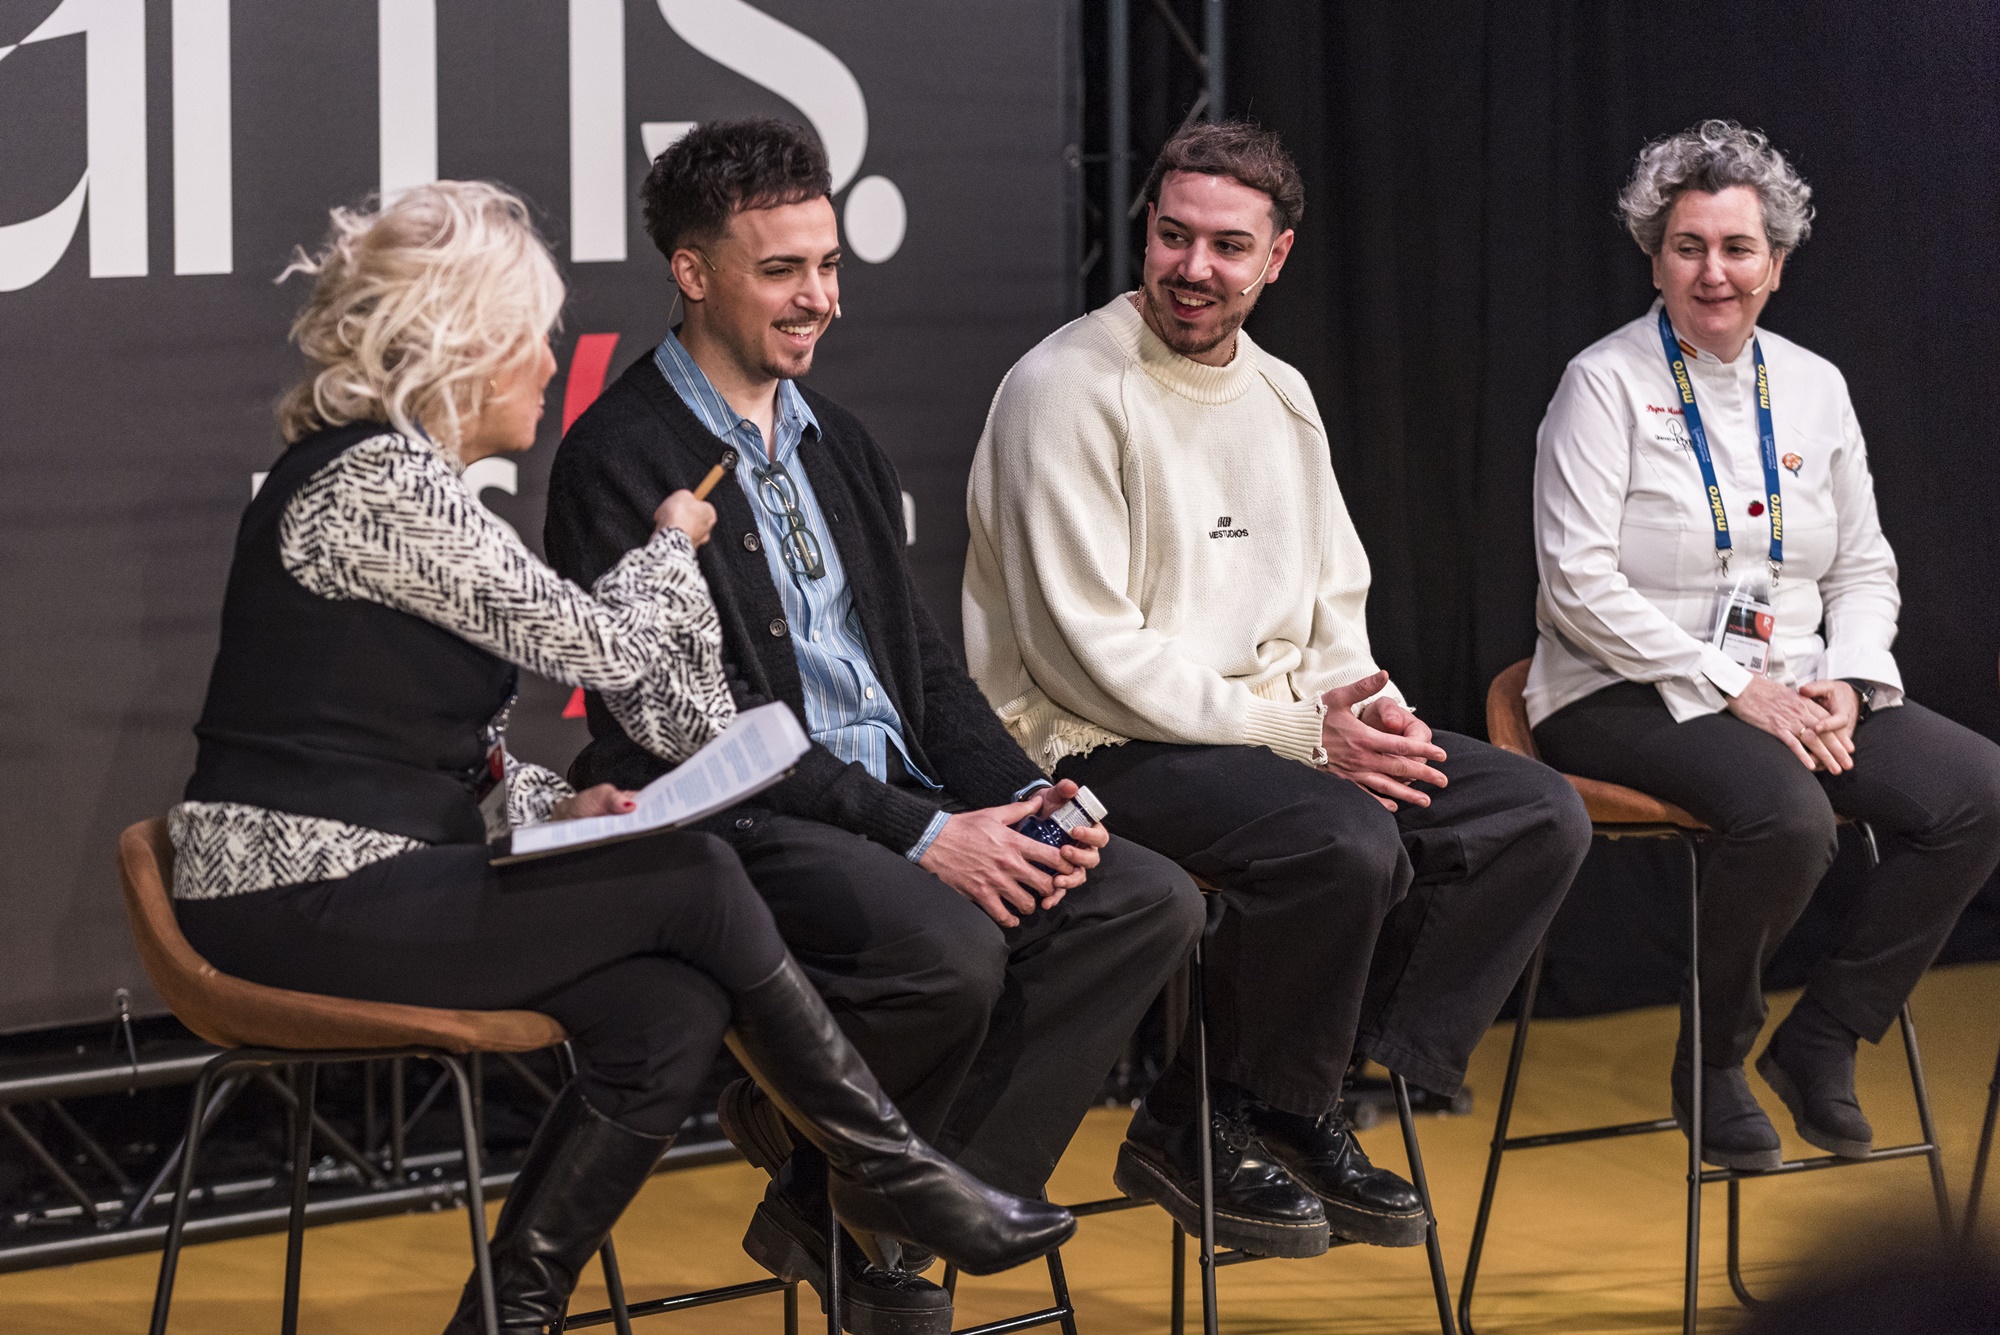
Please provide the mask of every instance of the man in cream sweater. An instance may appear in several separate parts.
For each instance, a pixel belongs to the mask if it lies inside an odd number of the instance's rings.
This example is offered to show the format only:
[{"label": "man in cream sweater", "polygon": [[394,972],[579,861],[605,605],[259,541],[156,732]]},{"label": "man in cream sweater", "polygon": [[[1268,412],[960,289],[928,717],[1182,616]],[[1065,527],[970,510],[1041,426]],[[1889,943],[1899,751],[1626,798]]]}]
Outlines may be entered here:
[{"label": "man in cream sweater", "polygon": [[[1370,569],[1333,475],[1324,429],[1305,379],[1240,332],[1243,320],[1286,262],[1304,201],[1299,173],[1273,133],[1236,123],[1189,127],[1167,144],[1155,169],[1143,287],[1058,330],[1016,364],[998,392],[972,468],[964,610],[969,667],[1003,720],[1044,771],[1091,785],[1119,834],[1170,856],[1221,891],[1222,915],[1206,960],[1218,1242],[1269,1255],[1316,1255],[1333,1235],[1387,1246],[1422,1242],[1423,1204],[1406,1181],[1367,1162],[1339,1106],[1349,1061],[1370,1057],[1430,1089],[1450,1094],[1561,900],[1589,844],[1589,822],[1572,788],[1550,769],[1466,737],[1431,733],[1372,660],[1364,620]],[[1184,1048],[1135,1116],[1118,1163],[1117,1185],[1198,1227],[1199,1149],[1191,1052]]]}]

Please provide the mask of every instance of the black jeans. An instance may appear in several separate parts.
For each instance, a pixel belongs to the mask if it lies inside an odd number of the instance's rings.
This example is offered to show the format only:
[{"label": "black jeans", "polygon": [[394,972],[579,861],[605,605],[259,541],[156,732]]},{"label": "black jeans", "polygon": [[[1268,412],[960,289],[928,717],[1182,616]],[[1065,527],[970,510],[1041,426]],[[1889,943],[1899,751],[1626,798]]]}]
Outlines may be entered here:
[{"label": "black jeans", "polygon": [[1206,955],[1210,1071],[1285,1111],[1316,1117],[1336,1102],[1351,1054],[1357,1050],[1430,1089],[1455,1093],[1472,1050],[1497,1014],[1566,892],[1590,842],[1589,822],[1571,786],[1544,766],[1459,735],[1438,733],[1448,786],[1432,791],[1433,805],[1388,811],[1357,785],[1259,747],[1199,747],[1134,741],[1065,759],[1056,772],[1090,786],[1111,808],[1109,824],[1221,889],[1223,910]]},{"label": "black jeans", "polygon": [[2000,863],[2000,746],[1912,702],[1876,712],[1856,728],[1856,768],[1837,777],[1806,770],[1782,741],[1725,712],[1676,723],[1653,685],[1627,682],[1605,688],[1560,710],[1534,730],[1546,761],[1569,773],[1630,786],[1680,806],[1716,831],[1705,843],[1701,875],[1701,950],[1704,1062],[1720,1065],[1743,1062],[1766,1018],[1761,974],[1835,857],[1837,816],[1868,821],[1878,837],[1883,862],[1869,874],[1833,952],[1815,967],[1806,991],[1859,1036],[1879,1042],[1963,910]]},{"label": "black jeans", "polygon": [[374,863],[347,877],[210,900],[177,900],[177,916],[187,938],[217,969],[257,983],[341,997],[439,1007],[536,1010],[551,1016],[566,1028],[578,1053],[583,1093],[599,1113],[641,1132],[660,1136],[676,1131],[691,1111],[732,1019],[731,995],[770,977],[785,953],[769,913],[725,844],[707,835],[678,832],[495,868],[482,845],[429,847]]},{"label": "black jeans", "polygon": [[1006,929],[909,859],[863,837],[820,822],[769,813],[737,815],[723,826],[782,935],[851,1040],[916,1129],[984,1181],[1029,1196],[1040,1190],[1150,1003],[1189,953],[1202,923],[1201,897],[1185,873],[1145,849],[1115,837],[1086,881],[1055,906]]}]

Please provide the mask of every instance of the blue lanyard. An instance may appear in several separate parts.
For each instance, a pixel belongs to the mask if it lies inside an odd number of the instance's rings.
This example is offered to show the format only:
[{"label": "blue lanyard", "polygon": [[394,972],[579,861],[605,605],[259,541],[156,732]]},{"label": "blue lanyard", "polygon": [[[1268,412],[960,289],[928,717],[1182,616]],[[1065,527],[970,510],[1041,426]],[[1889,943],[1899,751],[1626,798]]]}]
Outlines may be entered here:
[{"label": "blue lanyard", "polygon": [[[1685,423],[1706,490],[1718,562],[1726,574],[1732,547],[1732,539],[1706,433],[1703,426],[1683,354],[1664,307],[1657,316],[1663,348],[1683,405]],[[1770,521],[1769,563],[1774,591],[1783,566],[1781,485],[1767,369],[1759,341],[1753,339],[1761,455]]]}]

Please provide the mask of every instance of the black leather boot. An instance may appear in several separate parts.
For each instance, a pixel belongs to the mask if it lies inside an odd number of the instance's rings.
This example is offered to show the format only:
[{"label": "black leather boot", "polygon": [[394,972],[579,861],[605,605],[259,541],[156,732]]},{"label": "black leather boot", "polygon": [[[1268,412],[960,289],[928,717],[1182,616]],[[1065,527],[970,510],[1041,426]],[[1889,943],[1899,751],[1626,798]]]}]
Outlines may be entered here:
[{"label": "black leather boot", "polygon": [[1792,1113],[1798,1134],[1806,1141],[1833,1154],[1848,1158],[1868,1158],[1873,1150],[1873,1130],[1859,1106],[1854,1087],[1855,1057],[1859,1036],[1808,996],[1803,997],[1779,1026],[1756,1065],[1759,1072]]},{"label": "black leather boot", "polygon": [[1277,1164],[1250,1153],[1255,1141],[1239,1099],[1227,1090],[1212,1090],[1211,1126],[1203,1129],[1191,1109],[1185,1117],[1177,1100],[1158,1100],[1172,1122],[1154,1114],[1155,1101],[1150,1095],[1135,1113],[1115,1164],[1114,1184],[1128,1196],[1158,1204],[1190,1234],[1199,1237],[1201,1225],[1199,1153],[1201,1134],[1210,1135],[1216,1245],[1263,1256],[1308,1257],[1323,1254],[1329,1247],[1327,1215],[1319,1199]]},{"label": "black leather boot", "polygon": [[[507,1195],[490,1247],[500,1328],[509,1335],[539,1335],[563,1314],[580,1272],[601,1247],[620,1215],[645,1182],[674,1137],[644,1135],[605,1118],[572,1085],[565,1089],[538,1129],[513,1186]],[[445,1335],[484,1335],[476,1274],[469,1282]]]},{"label": "black leather boot", "polygon": [[[842,1244],[842,1328],[856,1335],[950,1335],[954,1306],[951,1295],[938,1285],[905,1270],[879,1267],[868,1261],[850,1234]],[[774,1184],[758,1206],[743,1240],[744,1251],[777,1278],[809,1284],[820,1296],[822,1312],[826,1306],[828,1256],[826,1202],[823,1196],[807,1204]]]},{"label": "black leather boot", "polygon": [[788,957],[769,978],[735,996],[735,1021],[728,1039],[733,1051],[797,1132],[827,1157],[833,1205],[877,1266],[888,1262],[872,1236],[878,1234],[929,1248],[970,1275],[992,1274],[1043,1256],[1075,1232],[1075,1217],[1060,1207],[999,1192],[965,1172],[914,1133],[838,1027],[796,962]]},{"label": "black leather boot", "polygon": [[1417,1189],[1392,1171],[1373,1166],[1359,1143],[1343,1103],[1318,1119],[1291,1114],[1254,1100],[1248,1106],[1250,1125],[1266,1152],[1286,1169],[1295,1180],[1321,1198],[1330,1232],[1337,1237],[1384,1247],[1418,1246],[1424,1241],[1428,1223]]}]

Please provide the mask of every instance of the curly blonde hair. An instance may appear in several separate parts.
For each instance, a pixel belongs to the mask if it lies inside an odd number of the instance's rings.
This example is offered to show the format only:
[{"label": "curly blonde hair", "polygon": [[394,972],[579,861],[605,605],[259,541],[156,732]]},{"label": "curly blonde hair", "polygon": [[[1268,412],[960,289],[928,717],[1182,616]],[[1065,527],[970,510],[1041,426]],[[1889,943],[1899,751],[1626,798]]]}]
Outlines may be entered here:
[{"label": "curly blonde hair", "polygon": [[409,436],[425,436],[454,457],[463,423],[483,410],[497,377],[531,354],[555,325],[565,296],[564,283],[523,199],[503,186],[477,181],[440,181],[413,188],[371,209],[333,208],[329,238],[316,254],[299,249],[278,282],[300,271],[315,276],[311,297],[292,325],[290,338],[316,368],[281,399],[276,413],[288,443],[323,428],[361,421],[384,420]]}]

